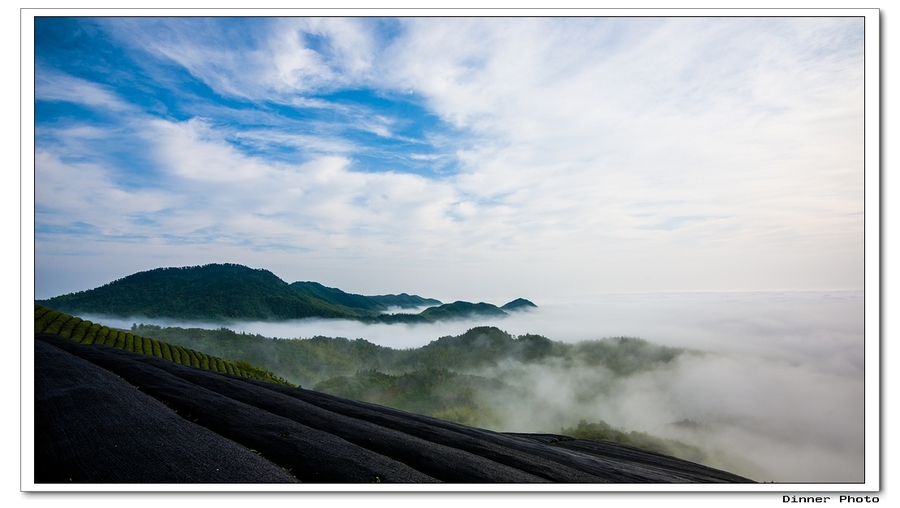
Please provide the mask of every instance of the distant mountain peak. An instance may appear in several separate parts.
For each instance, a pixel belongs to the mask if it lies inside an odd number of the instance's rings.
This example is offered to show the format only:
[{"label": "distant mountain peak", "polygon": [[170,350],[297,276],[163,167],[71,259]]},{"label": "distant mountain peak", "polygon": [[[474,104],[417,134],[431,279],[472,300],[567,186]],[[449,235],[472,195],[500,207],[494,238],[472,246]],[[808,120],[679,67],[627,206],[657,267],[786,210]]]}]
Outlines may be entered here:
[{"label": "distant mountain peak", "polygon": [[506,311],[512,311],[527,310],[531,308],[537,308],[537,305],[530,301],[526,299],[522,298],[518,298],[504,305],[500,308]]}]

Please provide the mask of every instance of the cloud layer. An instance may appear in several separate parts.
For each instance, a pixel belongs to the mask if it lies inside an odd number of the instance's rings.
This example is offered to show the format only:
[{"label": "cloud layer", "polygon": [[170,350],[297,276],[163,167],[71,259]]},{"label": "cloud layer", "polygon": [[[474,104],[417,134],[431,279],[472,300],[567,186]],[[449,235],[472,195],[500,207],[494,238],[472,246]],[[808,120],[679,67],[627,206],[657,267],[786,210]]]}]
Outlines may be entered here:
[{"label": "cloud layer", "polygon": [[423,292],[449,299],[668,290],[854,289],[862,285],[862,20],[850,18],[412,18],[397,19],[47,18],[36,20],[36,291],[39,298],[92,287],[141,269],[227,261],[268,268],[286,280],[314,280],[360,293]]},{"label": "cloud layer", "polygon": [[[226,323],[232,329],[270,337],[305,338],[316,336],[359,338],[398,349],[422,346],[442,336],[458,335],[476,326],[496,326],[516,336],[535,332],[556,341],[573,342],[621,336],[637,336],[656,344],[692,349],[672,363],[620,378],[605,368],[552,361],[528,364],[510,361],[471,373],[500,379],[512,388],[484,394],[486,407],[496,418],[496,430],[556,433],[584,419],[589,422],[603,421],[627,431],[641,431],[703,447],[713,458],[713,465],[762,481],[797,482],[857,482],[863,480],[863,292],[800,292],[633,294],[538,302],[539,308],[500,320],[488,318],[420,325],[372,325],[340,320],[303,320],[285,323]],[[87,315],[92,321],[127,328],[146,319],[113,319]],[[185,323],[154,320],[155,324],[216,329],[224,323]],[[687,420],[693,425],[674,425]]]}]

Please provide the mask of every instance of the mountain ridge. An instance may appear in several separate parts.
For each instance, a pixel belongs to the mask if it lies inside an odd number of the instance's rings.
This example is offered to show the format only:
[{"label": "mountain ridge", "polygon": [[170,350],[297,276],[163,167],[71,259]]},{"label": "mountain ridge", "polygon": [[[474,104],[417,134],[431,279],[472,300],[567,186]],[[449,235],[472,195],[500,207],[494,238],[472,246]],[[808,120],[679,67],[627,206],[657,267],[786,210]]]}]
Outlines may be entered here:
[{"label": "mountain ridge", "polygon": [[[376,323],[426,323],[475,315],[505,317],[506,311],[492,304],[461,302],[444,304],[438,300],[405,293],[369,296],[350,293],[312,281],[285,282],[269,270],[236,264],[209,264],[193,266],[157,268],[132,274],[94,288],[36,301],[40,304],[65,312],[125,317],[166,318],[204,320],[251,320],[278,321],[307,318],[350,319]],[[417,314],[407,313],[386,314],[390,308],[417,309],[424,306],[429,307]],[[507,306],[522,300],[511,301]]]}]

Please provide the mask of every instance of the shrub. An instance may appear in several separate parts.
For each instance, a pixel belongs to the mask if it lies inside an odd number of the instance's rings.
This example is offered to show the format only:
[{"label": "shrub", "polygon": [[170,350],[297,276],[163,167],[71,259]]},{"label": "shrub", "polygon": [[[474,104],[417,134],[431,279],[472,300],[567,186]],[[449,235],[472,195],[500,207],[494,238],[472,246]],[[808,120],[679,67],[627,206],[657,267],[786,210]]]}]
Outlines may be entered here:
[{"label": "shrub", "polygon": [[90,328],[94,324],[89,321],[81,321],[75,328],[72,332],[69,338],[74,341],[81,343],[85,335]]},{"label": "shrub", "polygon": [[83,320],[80,318],[74,317],[69,320],[60,328],[59,335],[67,338],[71,338],[72,332],[74,331],[75,327],[82,323]]},{"label": "shrub", "polygon": [[72,317],[64,314],[60,314],[54,321],[49,324],[45,330],[45,333],[54,334],[58,334],[63,325],[73,318]]},{"label": "shrub", "polygon": [[50,310],[49,312],[43,314],[40,318],[36,320],[35,325],[35,333],[45,333],[50,324],[64,314],[54,310]]},{"label": "shrub", "polygon": [[112,347],[114,348],[117,341],[125,333],[118,330],[111,329],[109,333],[105,339],[102,343],[97,342],[97,344],[100,344]]},{"label": "shrub", "polygon": [[98,324],[95,323],[90,326],[88,330],[82,339],[82,343],[90,344],[93,343],[94,339],[101,329],[102,327]]},{"label": "shrub", "polygon": [[162,357],[167,360],[169,361],[173,361],[173,358],[170,349],[169,345],[165,343],[160,343],[160,348],[162,352]]}]

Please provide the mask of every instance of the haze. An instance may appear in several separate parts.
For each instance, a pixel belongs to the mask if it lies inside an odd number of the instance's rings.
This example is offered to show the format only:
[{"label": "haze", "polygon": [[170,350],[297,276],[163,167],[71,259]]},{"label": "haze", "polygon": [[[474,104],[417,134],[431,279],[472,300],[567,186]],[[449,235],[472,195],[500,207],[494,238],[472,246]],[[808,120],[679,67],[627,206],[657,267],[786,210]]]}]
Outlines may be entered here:
[{"label": "haze", "polygon": [[[684,355],[673,365],[621,380],[601,369],[563,367],[552,362],[537,365],[507,364],[473,374],[497,377],[528,394],[524,398],[520,392],[497,394],[491,403],[504,418],[498,430],[559,432],[560,427],[574,425],[580,419],[603,420],[615,426],[671,437],[725,453],[730,458],[720,466],[761,481],[802,482],[862,482],[863,446],[863,292],[841,292],[800,292],[636,294],[540,302],[537,310],[513,314],[507,319],[478,319],[422,325],[369,325],[343,320],[303,320],[286,323],[189,323],[135,318],[117,319],[88,316],[92,320],[128,328],[133,322],[211,328],[223,327],[280,338],[308,338],[316,335],[364,339],[393,348],[419,347],[444,335],[457,335],[477,325],[494,325],[512,334],[539,333],[552,339],[569,342],[633,335],[658,344],[688,348],[711,354]],[[698,430],[671,425],[684,419],[701,424]]]}]

